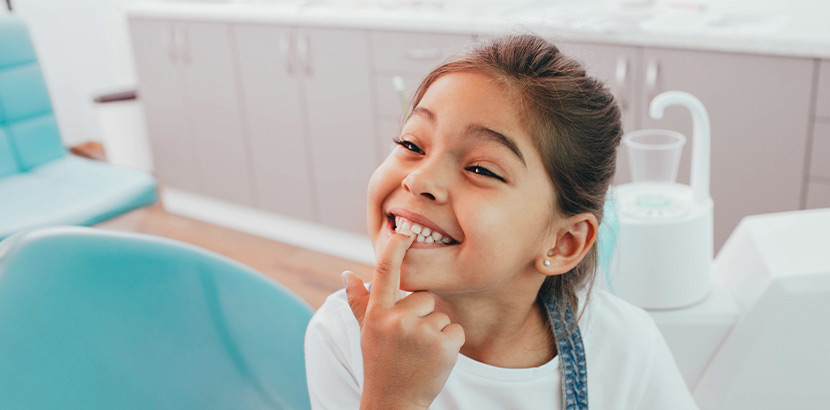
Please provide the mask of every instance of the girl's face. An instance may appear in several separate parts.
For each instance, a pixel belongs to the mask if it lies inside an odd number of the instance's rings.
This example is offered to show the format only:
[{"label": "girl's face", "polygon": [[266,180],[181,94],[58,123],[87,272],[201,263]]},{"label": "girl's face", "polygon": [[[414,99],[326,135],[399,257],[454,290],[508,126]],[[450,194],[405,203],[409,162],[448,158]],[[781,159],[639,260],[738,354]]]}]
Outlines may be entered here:
[{"label": "girl's face", "polygon": [[[473,72],[445,74],[431,85],[405,124],[396,147],[371,177],[368,195],[368,225],[376,254],[380,254],[400,217],[442,234],[442,238],[432,243],[417,242],[406,252],[401,271],[401,288],[405,290],[429,290],[439,292],[475,292],[510,289],[521,283],[540,283],[545,277],[534,268],[534,261],[553,245],[548,239],[548,224],[552,221],[553,189],[539,156],[523,123],[515,97],[487,75]],[[449,244],[443,244],[447,236],[453,238]]]}]

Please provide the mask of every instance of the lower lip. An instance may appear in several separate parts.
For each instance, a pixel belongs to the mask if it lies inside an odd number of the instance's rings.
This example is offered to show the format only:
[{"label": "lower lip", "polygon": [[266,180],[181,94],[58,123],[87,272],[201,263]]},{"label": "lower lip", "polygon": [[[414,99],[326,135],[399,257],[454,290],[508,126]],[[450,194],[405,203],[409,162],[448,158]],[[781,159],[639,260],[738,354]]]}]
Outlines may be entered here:
[{"label": "lower lip", "polygon": [[[449,245],[424,242],[420,242],[414,241],[409,249],[421,249],[444,248],[448,248],[455,245]],[[394,224],[391,219],[387,218],[386,233],[387,238],[392,236],[397,233],[394,229]]]}]

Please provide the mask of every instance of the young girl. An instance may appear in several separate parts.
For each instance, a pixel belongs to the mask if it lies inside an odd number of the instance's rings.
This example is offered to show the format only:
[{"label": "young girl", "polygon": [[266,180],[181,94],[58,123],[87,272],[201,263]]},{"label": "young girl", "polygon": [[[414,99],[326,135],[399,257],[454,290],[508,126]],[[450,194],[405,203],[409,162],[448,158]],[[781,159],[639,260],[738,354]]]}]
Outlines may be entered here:
[{"label": "young girl", "polygon": [[311,321],[306,334],[306,366],[311,403],[315,409],[587,409],[645,409],[691,409],[696,407],[663,339],[648,314],[601,290],[590,291],[597,255],[595,244],[606,192],[615,170],[615,156],[621,133],[619,110],[610,92],[551,44],[534,35],[504,38],[434,69],[419,87],[395,149],[373,175],[369,185],[368,227],[379,261],[369,289],[352,272],[343,272],[345,289],[330,296]]}]

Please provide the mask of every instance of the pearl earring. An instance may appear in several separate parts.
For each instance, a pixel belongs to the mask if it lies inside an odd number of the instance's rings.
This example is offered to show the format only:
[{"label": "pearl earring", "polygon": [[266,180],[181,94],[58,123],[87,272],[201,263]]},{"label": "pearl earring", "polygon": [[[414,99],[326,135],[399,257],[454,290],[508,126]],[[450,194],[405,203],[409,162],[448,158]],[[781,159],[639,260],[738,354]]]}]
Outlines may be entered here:
[{"label": "pearl earring", "polygon": [[544,260],[543,264],[545,265],[543,266],[549,267],[551,264],[552,263],[548,260]]}]

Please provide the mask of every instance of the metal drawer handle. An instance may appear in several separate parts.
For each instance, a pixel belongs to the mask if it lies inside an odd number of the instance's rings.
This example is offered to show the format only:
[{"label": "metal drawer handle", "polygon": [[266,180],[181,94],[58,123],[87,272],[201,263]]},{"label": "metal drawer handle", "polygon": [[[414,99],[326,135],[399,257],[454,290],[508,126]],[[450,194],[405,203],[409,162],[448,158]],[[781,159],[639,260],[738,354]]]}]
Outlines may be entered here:
[{"label": "metal drawer handle", "polygon": [[645,84],[648,95],[648,103],[655,97],[658,92],[658,84],[660,73],[660,66],[658,60],[651,60],[648,64],[646,71],[646,79]]},{"label": "metal drawer handle", "polygon": [[619,103],[621,110],[623,113],[627,112],[628,104],[625,93],[628,74],[628,59],[622,54],[618,59],[615,72],[615,93],[619,99]]},{"label": "metal drawer handle", "polygon": [[312,66],[310,54],[310,44],[309,35],[300,35],[297,44],[297,49],[299,57],[300,63],[304,68],[307,75],[312,75]]}]

